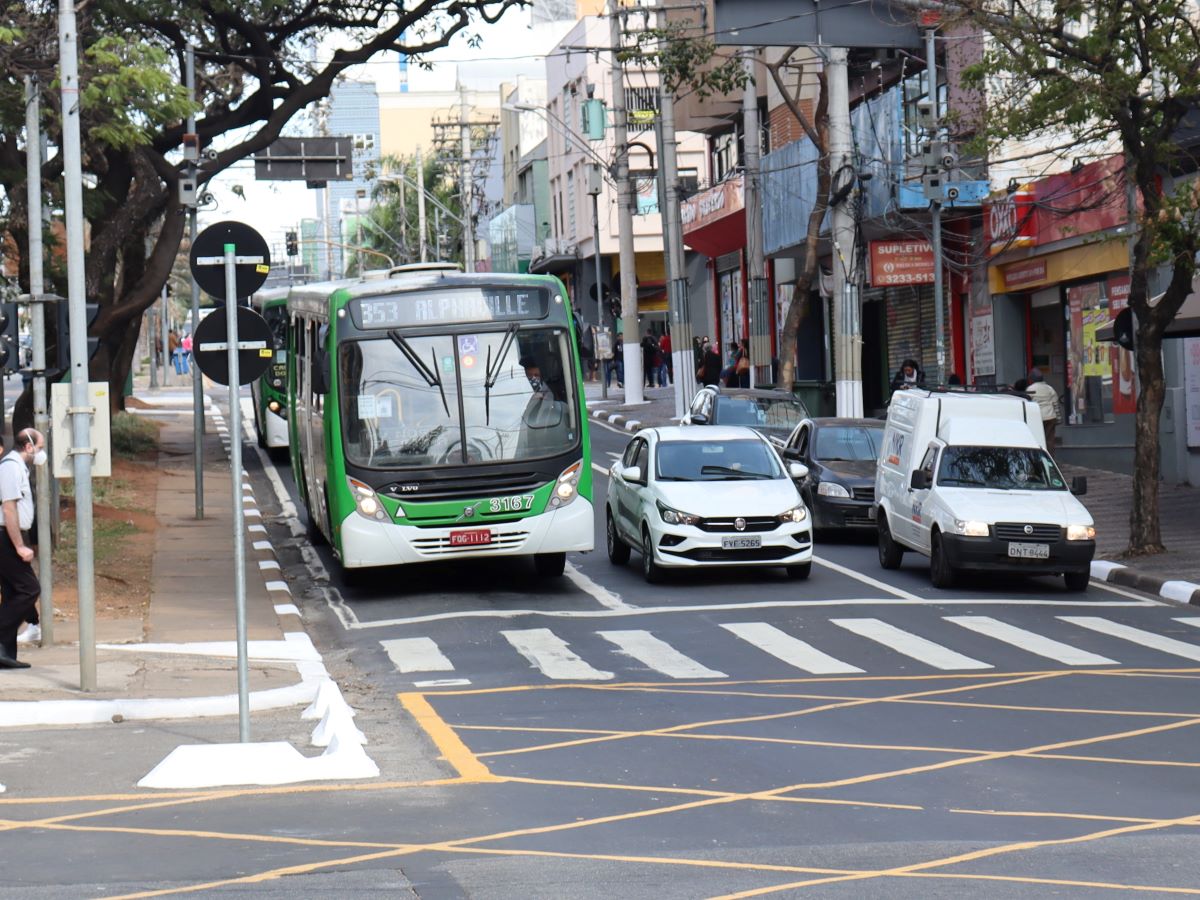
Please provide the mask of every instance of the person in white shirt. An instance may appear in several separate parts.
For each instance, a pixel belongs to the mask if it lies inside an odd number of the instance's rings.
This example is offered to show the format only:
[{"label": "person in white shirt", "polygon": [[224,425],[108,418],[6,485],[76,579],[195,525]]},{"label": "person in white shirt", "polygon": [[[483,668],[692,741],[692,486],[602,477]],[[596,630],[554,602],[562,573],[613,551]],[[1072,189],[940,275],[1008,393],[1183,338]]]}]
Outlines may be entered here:
[{"label": "person in white shirt", "polygon": [[1059,397],[1054,388],[1045,382],[1043,374],[1039,368],[1033,368],[1029,374],[1029,384],[1025,392],[1038,404],[1044,430],[1047,451],[1053,456],[1055,451],[1056,429],[1058,422],[1058,415]]},{"label": "person in white shirt", "polygon": [[0,668],[28,668],[29,664],[17,660],[17,632],[40,595],[40,584],[31,566],[34,550],[26,544],[22,531],[32,527],[34,512],[28,465],[44,465],[46,460],[45,439],[36,429],[26,428],[17,435],[14,449],[0,460],[0,598]]}]

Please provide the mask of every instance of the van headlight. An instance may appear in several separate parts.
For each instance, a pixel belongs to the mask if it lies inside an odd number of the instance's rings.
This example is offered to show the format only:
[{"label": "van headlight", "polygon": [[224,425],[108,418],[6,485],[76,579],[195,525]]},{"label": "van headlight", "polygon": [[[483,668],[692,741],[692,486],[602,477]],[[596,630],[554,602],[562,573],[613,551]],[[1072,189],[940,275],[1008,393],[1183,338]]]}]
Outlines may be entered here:
[{"label": "van headlight", "polygon": [[579,478],[582,468],[582,461],[578,461],[565,469],[557,478],[549,504],[551,508],[557,508],[571,502],[577,494]]},{"label": "van headlight", "polygon": [[666,524],[675,525],[685,525],[692,526],[697,525],[701,522],[701,517],[696,515],[679,511],[665,505],[660,501],[656,501],[656,506],[661,518]]},{"label": "van headlight", "polygon": [[356,511],[366,518],[374,520],[385,520],[387,517],[375,492],[370,486],[354,478],[347,476],[347,483],[355,502]]},{"label": "van headlight", "polygon": [[823,496],[839,498],[848,498],[851,496],[848,490],[842,485],[835,482],[826,482],[824,481],[819,483],[817,493]]},{"label": "van headlight", "polygon": [[777,517],[781,523],[788,523],[797,524],[806,521],[808,514],[806,507],[801,504],[779,514]]},{"label": "van headlight", "polygon": [[955,520],[954,524],[956,533],[964,536],[987,537],[990,533],[989,527],[986,522],[978,521],[973,521]]},{"label": "van headlight", "polygon": [[1075,541],[1094,540],[1095,536],[1095,527],[1088,525],[1068,525],[1066,531],[1066,539],[1069,541]]}]

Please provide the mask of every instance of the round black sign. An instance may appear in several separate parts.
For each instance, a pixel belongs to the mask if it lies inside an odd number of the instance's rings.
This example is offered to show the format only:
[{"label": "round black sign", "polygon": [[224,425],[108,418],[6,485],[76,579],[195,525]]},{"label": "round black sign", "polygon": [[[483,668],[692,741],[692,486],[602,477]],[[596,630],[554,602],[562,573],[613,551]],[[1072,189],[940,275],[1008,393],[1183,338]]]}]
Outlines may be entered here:
[{"label": "round black sign", "polygon": [[[238,380],[241,385],[249,384],[259,378],[271,364],[275,353],[271,330],[265,319],[255,311],[245,306],[237,306]],[[229,385],[227,314],[226,308],[218,308],[199,323],[193,338],[193,353],[197,364],[203,374],[219,384]]]},{"label": "round black sign", "polygon": [[241,263],[237,265],[235,282],[238,298],[249,297],[263,285],[270,270],[269,248],[264,238],[251,226],[235,221],[223,221],[205,228],[197,237],[191,249],[189,260],[191,271],[200,287],[213,298],[227,299],[224,264],[211,264],[212,259],[225,257],[225,244],[234,244],[236,257],[259,258],[259,262]]}]

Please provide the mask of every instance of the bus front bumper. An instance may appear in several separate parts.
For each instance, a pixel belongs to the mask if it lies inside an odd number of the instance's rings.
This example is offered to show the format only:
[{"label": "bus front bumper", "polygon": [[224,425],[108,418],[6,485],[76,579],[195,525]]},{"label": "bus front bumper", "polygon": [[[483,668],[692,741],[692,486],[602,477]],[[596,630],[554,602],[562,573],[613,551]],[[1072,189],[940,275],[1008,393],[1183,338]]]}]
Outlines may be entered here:
[{"label": "bus front bumper", "polygon": [[[342,522],[340,538],[342,565],[347,568],[385,566],[473,557],[517,556],[574,551],[591,551],[594,547],[594,510],[591,502],[579,497],[565,507],[503,524],[425,528],[370,520],[353,513]],[[464,540],[482,540],[481,532],[487,532],[487,541],[479,543],[460,543]]]}]

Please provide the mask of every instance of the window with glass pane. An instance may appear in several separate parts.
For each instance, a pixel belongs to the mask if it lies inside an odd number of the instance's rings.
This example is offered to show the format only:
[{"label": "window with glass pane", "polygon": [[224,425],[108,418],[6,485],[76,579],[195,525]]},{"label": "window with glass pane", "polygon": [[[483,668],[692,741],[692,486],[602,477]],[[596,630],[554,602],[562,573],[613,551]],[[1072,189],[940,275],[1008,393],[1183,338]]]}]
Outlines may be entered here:
[{"label": "window with glass pane", "polygon": [[987,446],[951,446],[943,451],[937,482],[940,486],[1013,490],[1067,490],[1064,478],[1049,455],[1040,448],[1022,448]]}]

